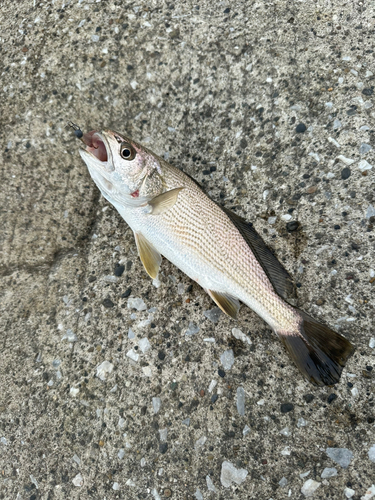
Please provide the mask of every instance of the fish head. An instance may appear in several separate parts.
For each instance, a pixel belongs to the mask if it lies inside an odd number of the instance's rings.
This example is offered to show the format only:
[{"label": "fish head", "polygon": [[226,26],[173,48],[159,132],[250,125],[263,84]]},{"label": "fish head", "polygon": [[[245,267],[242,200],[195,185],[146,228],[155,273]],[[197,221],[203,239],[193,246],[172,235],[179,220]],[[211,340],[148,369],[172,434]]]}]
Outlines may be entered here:
[{"label": "fish head", "polygon": [[104,130],[100,132],[94,130],[83,135],[82,140],[86,146],[80,153],[88,168],[90,174],[105,198],[113,204],[117,204],[137,206],[161,193],[163,189],[163,181],[159,158],[142,146],[124,135],[110,130]]}]

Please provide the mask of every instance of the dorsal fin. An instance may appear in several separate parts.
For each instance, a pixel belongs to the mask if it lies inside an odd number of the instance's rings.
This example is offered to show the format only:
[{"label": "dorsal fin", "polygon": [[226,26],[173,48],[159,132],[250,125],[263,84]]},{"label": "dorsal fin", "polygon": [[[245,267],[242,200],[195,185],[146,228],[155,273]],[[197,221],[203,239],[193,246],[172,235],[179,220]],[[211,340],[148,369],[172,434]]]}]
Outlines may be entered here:
[{"label": "dorsal fin", "polygon": [[228,216],[239,231],[244,239],[263,268],[275,290],[281,297],[285,299],[293,297],[295,293],[294,285],[291,277],[270,249],[266,245],[261,237],[256,231],[253,226],[244,219],[236,214],[225,208],[221,207]]}]

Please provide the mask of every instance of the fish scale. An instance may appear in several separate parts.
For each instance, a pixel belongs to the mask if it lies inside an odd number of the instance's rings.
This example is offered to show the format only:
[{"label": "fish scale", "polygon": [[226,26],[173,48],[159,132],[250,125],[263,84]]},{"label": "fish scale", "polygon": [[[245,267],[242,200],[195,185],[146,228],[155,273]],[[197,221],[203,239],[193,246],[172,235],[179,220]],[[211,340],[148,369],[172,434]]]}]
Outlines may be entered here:
[{"label": "fish scale", "polygon": [[280,338],[300,371],[308,380],[317,385],[331,385],[337,383],[347,360],[354,349],[349,341],[329,328],[319,323],[302,311],[289,304],[286,300],[294,289],[289,275],[250,224],[228,210],[220,207],[205,194],[196,182],[184,173],[136,142],[117,132],[107,130],[101,132],[91,131],[79,137],[86,146],[80,153],[93,179],[106,199],[113,204],[134,232],[139,254],[147,272],[153,278],[157,276],[161,262],[161,255],[168,259],[192,279],[201,285],[223,311],[233,317],[237,315],[240,302],[246,304],[265,320]]},{"label": "fish scale", "polygon": [[[148,240],[169,260],[205,288],[210,288],[211,281],[220,283],[221,289],[234,296],[249,306],[275,329],[287,329],[292,324],[298,329],[299,315],[276,294],[266,274],[249,247],[233,224],[220,207],[204,194],[201,189],[180,170],[169,165],[169,170],[163,168],[165,185],[167,191],[180,186],[184,186],[175,205],[168,211],[160,216],[150,216],[139,209],[138,220],[128,222],[134,231],[142,231]],[[190,255],[185,266],[175,255],[178,247],[190,250]],[[201,278],[197,278],[197,273],[190,270],[201,269]],[[208,280],[201,279],[207,274]],[[165,245],[166,240],[169,244]]]}]

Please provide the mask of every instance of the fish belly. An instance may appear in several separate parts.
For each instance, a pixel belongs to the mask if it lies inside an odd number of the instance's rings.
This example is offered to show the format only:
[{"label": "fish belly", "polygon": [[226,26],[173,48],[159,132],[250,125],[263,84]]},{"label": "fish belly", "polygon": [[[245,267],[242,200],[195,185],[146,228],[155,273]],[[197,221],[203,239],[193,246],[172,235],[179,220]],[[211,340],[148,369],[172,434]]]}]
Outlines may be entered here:
[{"label": "fish belly", "polygon": [[[139,232],[156,248],[158,252],[203,288],[209,290],[232,296],[245,304],[266,321],[273,330],[290,328],[291,322],[297,326],[296,314],[293,309],[276,294],[267,276],[248,246],[234,228],[230,224],[226,227],[201,219],[201,224],[196,220],[192,223],[186,220],[182,226],[169,218],[144,214],[140,211],[135,216],[128,213],[121,214],[135,233]],[[226,230],[227,234],[220,232]]]}]

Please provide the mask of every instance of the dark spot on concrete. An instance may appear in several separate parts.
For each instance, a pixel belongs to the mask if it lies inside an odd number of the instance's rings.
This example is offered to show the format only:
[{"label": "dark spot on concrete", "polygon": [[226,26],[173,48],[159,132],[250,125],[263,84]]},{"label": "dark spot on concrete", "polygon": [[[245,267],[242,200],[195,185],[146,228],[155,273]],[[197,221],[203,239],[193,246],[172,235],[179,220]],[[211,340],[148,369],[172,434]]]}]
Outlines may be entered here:
[{"label": "dark spot on concrete", "polygon": [[306,125],[303,123],[301,123],[297,125],[296,129],[295,129],[297,133],[304,133],[307,129]]},{"label": "dark spot on concrete", "polygon": [[160,443],[159,447],[159,451],[161,454],[165,454],[168,449],[168,443]]},{"label": "dark spot on concrete", "polygon": [[345,167],[341,172],[341,178],[344,180],[348,179],[350,177],[351,173],[351,171],[349,167]]},{"label": "dark spot on concrete", "polygon": [[291,221],[286,224],[286,228],[288,232],[292,232],[297,230],[300,224],[298,221]]},{"label": "dark spot on concrete", "polygon": [[123,273],[125,269],[125,266],[123,265],[117,264],[114,270],[114,272],[115,276],[120,277]]},{"label": "dark spot on concrete", "polygon": [[312,394],[307,394],[303,396],[303,400],[304,399],[306,403],[308,403],[312,402],[315,396]]},{"label": "dark spot on concrete", "polygon": [[328,397],[327,400],[328,404],[330,404],[335,400],[337,399],[337,395],[335,393],[331,393]]},{"label": "dark spot on concrete", "polygon": [[281,413],[287,413],[293,410],[294,409],[294,405],[291,403],[284,403],[280,405],[280,409]]}]

